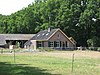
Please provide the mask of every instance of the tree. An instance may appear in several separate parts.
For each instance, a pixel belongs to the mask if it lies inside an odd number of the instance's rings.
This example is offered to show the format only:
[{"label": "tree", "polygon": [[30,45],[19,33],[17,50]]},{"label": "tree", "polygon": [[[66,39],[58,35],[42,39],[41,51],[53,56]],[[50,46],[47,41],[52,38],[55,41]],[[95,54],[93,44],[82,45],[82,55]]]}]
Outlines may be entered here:
[{"label": "tree", "polygon": [[34,34],[41,30],[44,30],[48,28],[49,27],[53,28],[58,27],[64,31],[69,37],[71,36],[77,41],[77,45],[80,46],[88,46],[87,40],[92,39],[94,37],[100,38],[100,5],[100,0],[35,0],[35,2],[27,6],[29,7],[23,8],[23,9],[12,14],[7,16],[3,15],[0,15],[0,33],[20,33],[18,34],[25,33],[34,33]]},{"label": "tree", "polygon": [[87,40],[88,46],[91,47],[100,47],[100,38],[99,38],[95,36],[92,38]]}]

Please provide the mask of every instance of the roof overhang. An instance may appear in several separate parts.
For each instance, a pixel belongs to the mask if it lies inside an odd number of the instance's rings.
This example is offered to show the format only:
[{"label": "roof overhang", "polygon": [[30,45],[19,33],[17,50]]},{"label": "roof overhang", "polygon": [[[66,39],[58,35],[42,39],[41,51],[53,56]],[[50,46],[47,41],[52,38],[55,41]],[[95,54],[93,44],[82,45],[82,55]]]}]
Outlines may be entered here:
[{"label": "roof overhang", "polygon": [[0,34],[0,37],[4,37],[6,41],[7,40],[28,40],[34,36],[36,34]]}]

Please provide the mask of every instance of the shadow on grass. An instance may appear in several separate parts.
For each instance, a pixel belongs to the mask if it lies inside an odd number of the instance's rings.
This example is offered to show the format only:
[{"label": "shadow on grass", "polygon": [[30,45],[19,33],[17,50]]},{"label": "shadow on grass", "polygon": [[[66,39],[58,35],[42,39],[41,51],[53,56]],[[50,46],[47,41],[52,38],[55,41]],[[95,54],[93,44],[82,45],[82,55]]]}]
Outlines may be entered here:
[{"label": "shadow on grass", "polygon": [[0,62],[0,75],[59,75],[57,74],[53,74],[45,72],[48,70],[46,69],[41,69],[37,67],[29,67],[28,64],[17,64],[17,65],[6,63],[8,62]]}]

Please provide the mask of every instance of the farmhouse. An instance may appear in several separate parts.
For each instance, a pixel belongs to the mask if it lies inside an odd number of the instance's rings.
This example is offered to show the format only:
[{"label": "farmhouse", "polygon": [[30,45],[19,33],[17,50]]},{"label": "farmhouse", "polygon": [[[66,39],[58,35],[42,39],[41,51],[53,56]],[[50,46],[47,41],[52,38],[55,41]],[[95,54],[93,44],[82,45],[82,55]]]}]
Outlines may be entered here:
[{"label": "farmhouse", "polygon": [[31,47],[35,50],[40,47],[49,47],[55,49],[72,49],[76,47],[76,42],[72,37],[68,37],[62,30],[58,28],[56,29],[52,29],[52,31],[49,27],[48,30],[44,30],[39,32],[24,44],[25,48]]},{"label": "farmhouse", "polygon": [[49,47],[55,49],[72,49],[76,47],[76,42],[72,37],[68,37],[62,30],[58,28],[56,29],[51,29],[49,28],[46,30],[41,31],[36,34],[0,34],[0,47],[4,47],[9,48],[10,45],[12,45],[16,46],[17,43],[19,43],[20,48],[33,48],[31,49],[36,50],[38,48],[44,47],[42,48],[46,47]]}]

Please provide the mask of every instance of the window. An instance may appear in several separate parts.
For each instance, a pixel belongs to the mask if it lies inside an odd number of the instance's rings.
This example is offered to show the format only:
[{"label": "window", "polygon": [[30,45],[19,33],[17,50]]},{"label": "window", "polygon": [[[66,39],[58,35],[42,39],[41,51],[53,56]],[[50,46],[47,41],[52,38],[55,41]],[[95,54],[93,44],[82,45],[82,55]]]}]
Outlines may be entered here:
[{"label": "window", "polygon": [[39,34],[36,36],[39,37],[41,35]]},{"label": "window", "polygon": [[58,48],[60,47],[60,42],[56,42],[55,40],[55,47],[59,47]]},{"label": "window", "polygon": [[37,43],[37,47],[42,47],[43,46],[43,42],[39,41]]},{"label": "window", "polygon": [[44,36],[44,32],[42,35]]},{"label": "window", "polygon": [[60,39],[60,35],[58,33],[57,38]]},{"label": "window", "polygon": [[54,47],[54,42],[49,42],[49,47]]},{"label": "window", "polygon": [[66,42],[66,48],[67,46],[67,40]]},{"label": "window", "polygon": [[60,35],[58,33],[58,38],[60,38]]},{"label": "window", "polygon": [[50,34],[48,33],[45,35],[48,36]]}]

